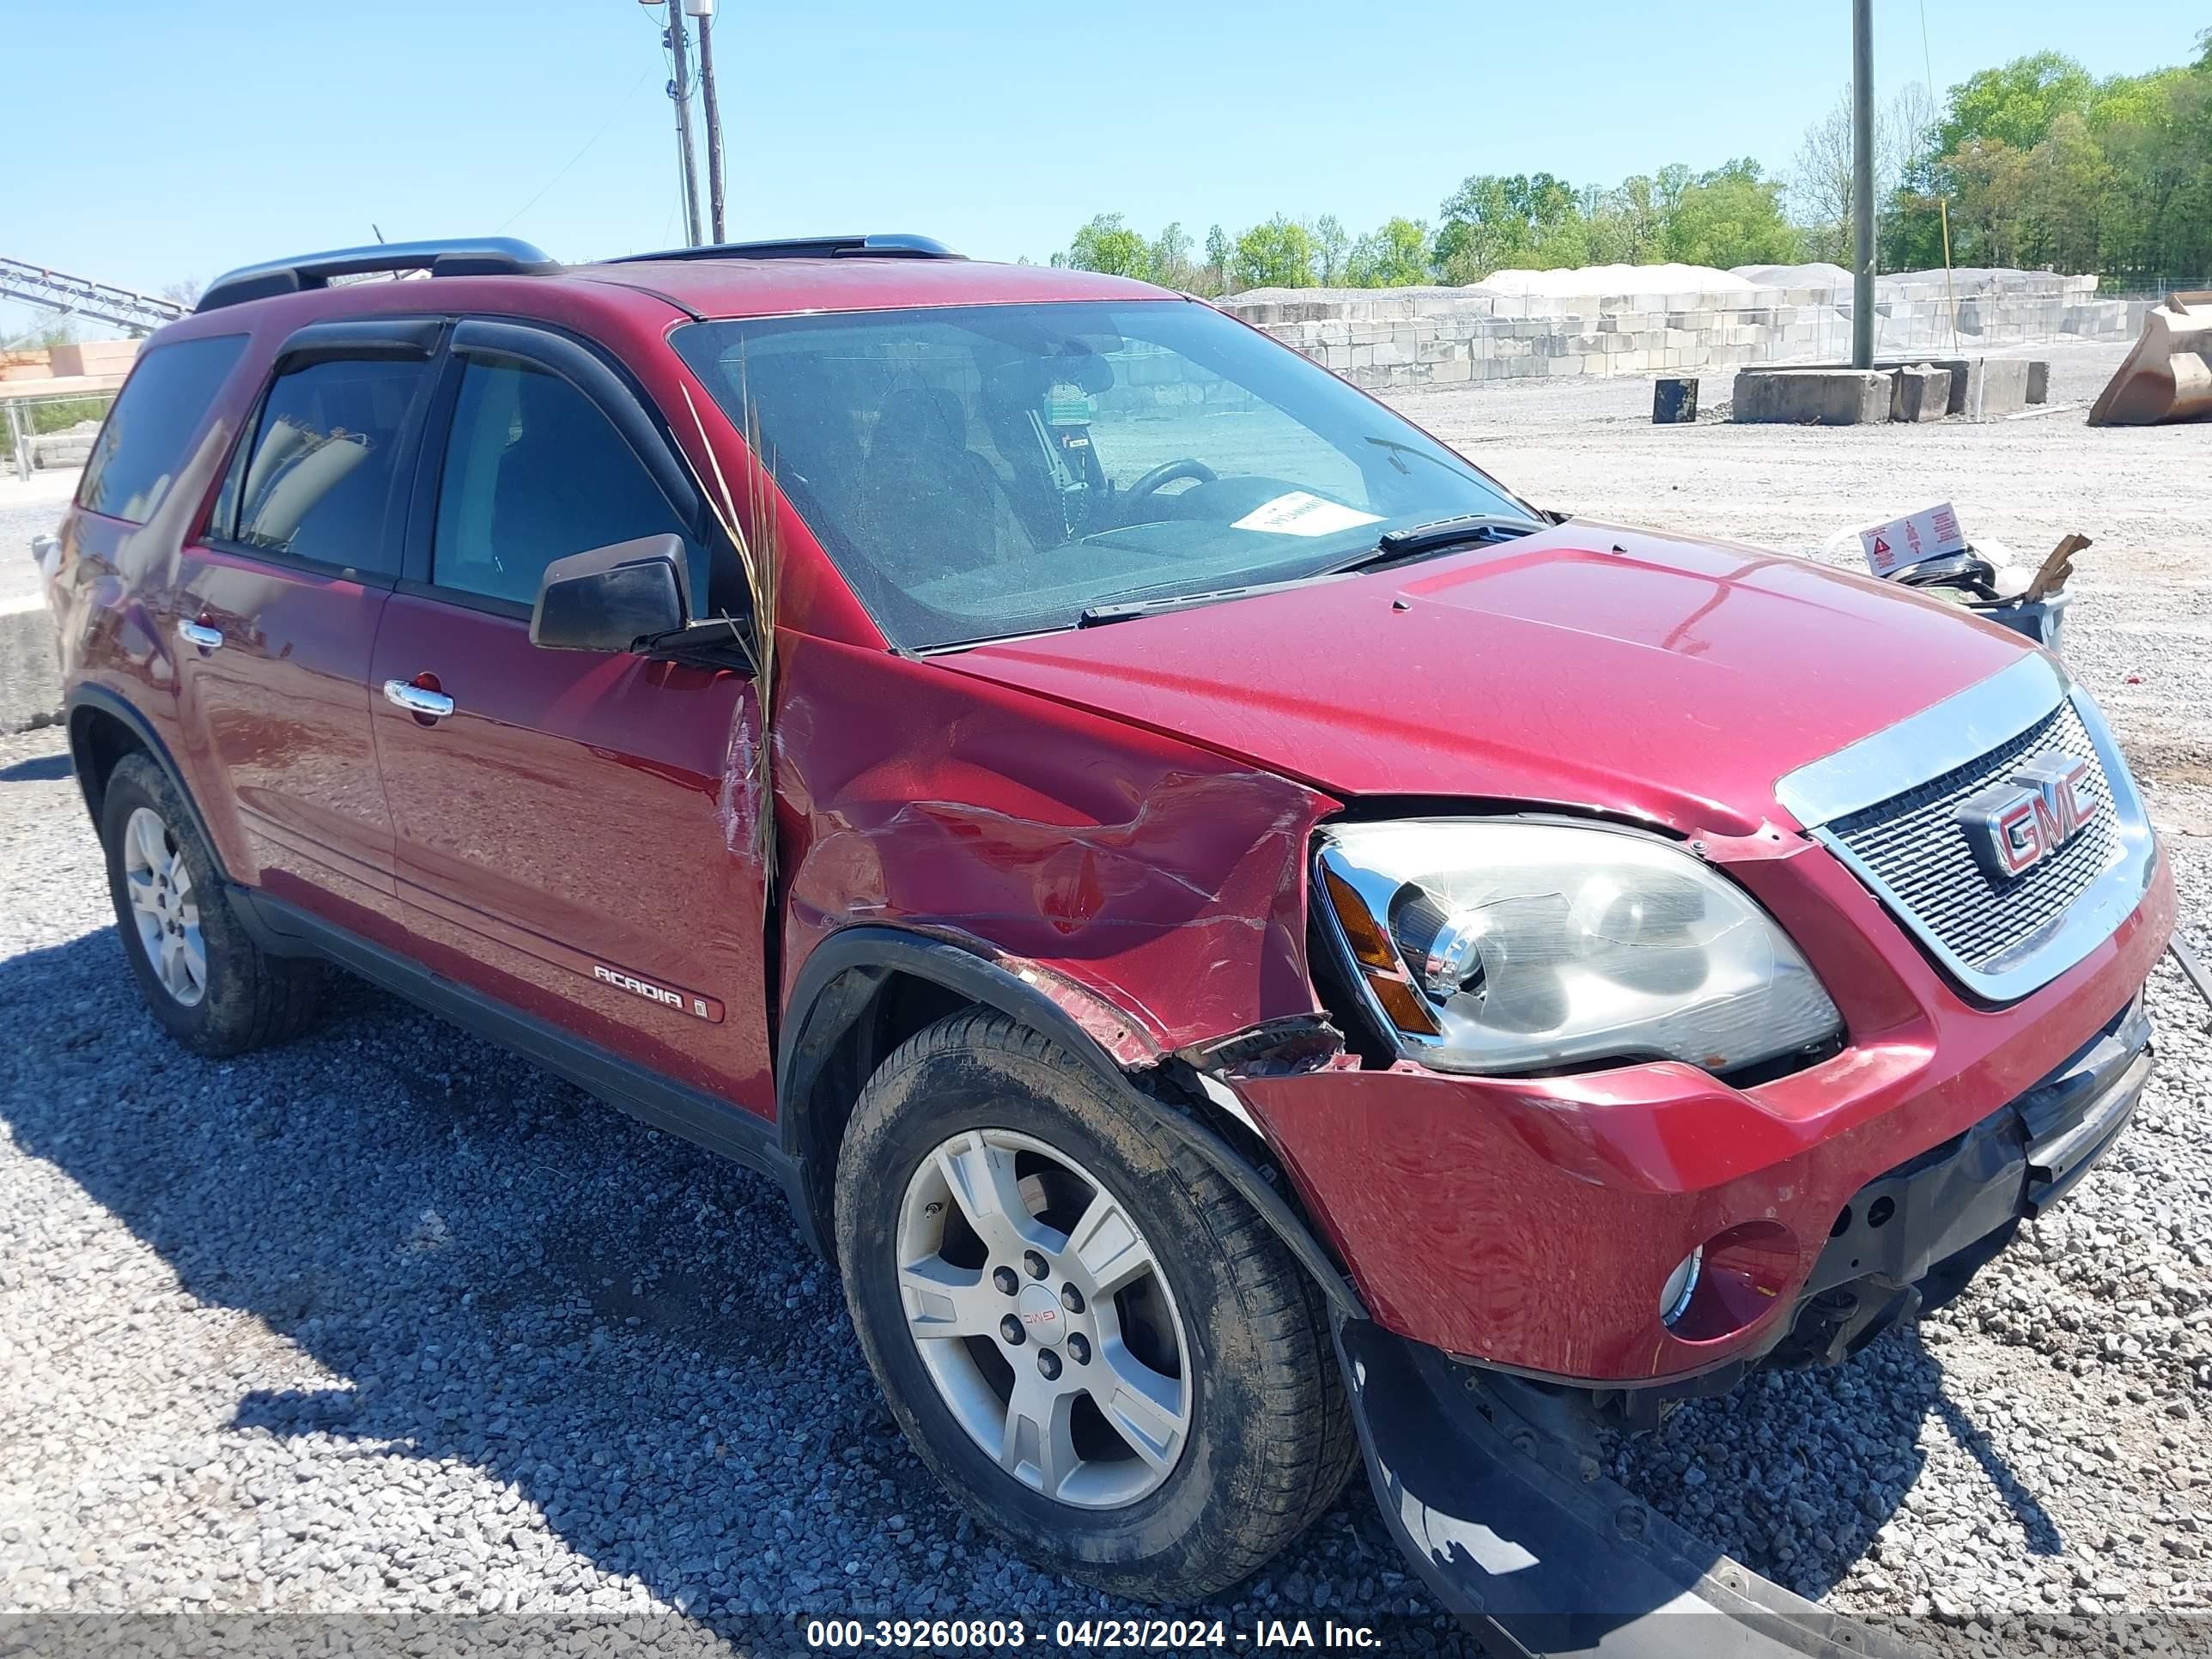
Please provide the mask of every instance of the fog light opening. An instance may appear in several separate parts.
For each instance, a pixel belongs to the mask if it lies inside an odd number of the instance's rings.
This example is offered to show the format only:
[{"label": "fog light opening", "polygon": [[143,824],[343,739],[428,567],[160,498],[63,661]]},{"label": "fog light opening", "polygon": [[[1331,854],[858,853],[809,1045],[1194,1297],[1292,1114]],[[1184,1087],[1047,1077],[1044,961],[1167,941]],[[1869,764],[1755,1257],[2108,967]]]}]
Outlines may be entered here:
[{"label": "fog light opening", "polygon": [[1693,1250],[1670,1274],[1662,1291],[1660,1303],[1662,1323],[1672,1328],[1688,1310],[1698,1284],[1705,1253],[1702,1244]]},{"label": "fog light opening", "polygon": [[1781,1293],[1800,1268],[1800,1251],[1795,1236],[1778,1222],[1763,1219],[1737,1224],[1709,1238],[1668,1281],[1665,1295],[1680,1298],[1662,1303],[1663,1325],[1672,1337],[1682,1342],[1707,1343],[1729,1340],[1784,1309]]}]

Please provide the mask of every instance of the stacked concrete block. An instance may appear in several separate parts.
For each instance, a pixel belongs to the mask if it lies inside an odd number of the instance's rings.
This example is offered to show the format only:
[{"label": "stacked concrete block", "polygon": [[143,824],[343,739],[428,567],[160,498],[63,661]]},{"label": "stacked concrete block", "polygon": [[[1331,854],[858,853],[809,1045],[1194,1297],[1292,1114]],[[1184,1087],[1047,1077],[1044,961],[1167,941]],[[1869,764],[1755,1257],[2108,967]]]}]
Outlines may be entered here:
[{"label": "stacked concrete block", "polygon": [[[1385,291],[1275,292],[1223,301],[1224,307],[1357,383],[1373,389],[1542,376],[1612,375],[1832,359],[1845,353],[1851,336],[1852,293],[1847,289],[1759,287],[1723,293],[1598,295],[1492,294],[1432,287]],[[1940,274],[1882,278],[1878,289],[1877,351],[1887,358],[1954,356],[1960,350],[2058,337],[2131,339],[2141,331],[2142,302],[2095,300],[2095,277],[1961,272],[1948,288]]]}]

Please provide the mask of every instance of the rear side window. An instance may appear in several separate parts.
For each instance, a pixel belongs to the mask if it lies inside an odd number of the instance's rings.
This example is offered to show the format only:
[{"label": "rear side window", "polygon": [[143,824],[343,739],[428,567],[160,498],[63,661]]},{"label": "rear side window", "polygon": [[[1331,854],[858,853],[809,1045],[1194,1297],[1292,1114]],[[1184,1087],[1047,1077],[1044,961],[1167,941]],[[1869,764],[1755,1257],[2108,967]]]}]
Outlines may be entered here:
[{"label": "rear side window", "polygon": [[244,349],[247,337],[230,334],[156,346],[145,354],[125,384],[102,428],[83,473],[76,500],[88,511],[143,524],[160,508],[185,457],[186,446]]},{"label": "rear side window", "polygon": [[401,441],[410,410],[425,382],[428,367],[421,362],[325,361],[281,375],[271,384],[235,488],[235,542],[251,550],[373,574],[396,574],[400,564],[394,485],[399,471]]},{"label": "rear side window", "polygon": [[[455,406],[441,478],[433,556],[433,579],[441,586],[526,605],[534,603],[545,566],[556,558],[614,543],[661,534],[684,535],[684,527],[629,445],[596,404],[567,380],[552,374],[514,364],[470,362],[465,370]],[[690,549],[691,592],[702,598],[708,592],[702,553]]]}]

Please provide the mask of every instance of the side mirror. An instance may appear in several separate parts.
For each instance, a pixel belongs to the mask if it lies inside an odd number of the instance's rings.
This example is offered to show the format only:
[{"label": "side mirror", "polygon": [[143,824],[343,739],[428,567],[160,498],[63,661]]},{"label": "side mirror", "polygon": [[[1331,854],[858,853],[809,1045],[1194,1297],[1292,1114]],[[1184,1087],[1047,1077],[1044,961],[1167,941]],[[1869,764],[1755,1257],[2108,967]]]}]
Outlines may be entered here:
[{"label": "side mirror", "polygon": [[545,568],[531,618],[530,638],[533,644],[545,648],[627,653],[639,641],[682,629],[690,619],[685,547],[680,536],[665,534],[614,544],[554,560]]}]

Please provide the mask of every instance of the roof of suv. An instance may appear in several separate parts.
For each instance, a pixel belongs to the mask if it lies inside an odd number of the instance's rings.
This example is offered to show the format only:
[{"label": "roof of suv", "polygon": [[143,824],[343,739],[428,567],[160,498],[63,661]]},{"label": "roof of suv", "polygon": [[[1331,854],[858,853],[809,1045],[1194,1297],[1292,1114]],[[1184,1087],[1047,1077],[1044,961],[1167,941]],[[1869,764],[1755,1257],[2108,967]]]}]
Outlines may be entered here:
[{"label": "roof of suv", "polygon": [[[741,318],[811,312],[875,310],[951,305],[1170,298],[1167,290],[1133,280],[1061,268],[970,261],[926,237],[871,235],[725,245],[629,256],[576,265],[562,265],[527,242],[504,237],[386,244],[284,258],[227,272],[209,288],[194,311],[198,315],[261,299],[313,293],[332,294],[348,279],[378,274],[523,280],[531,284],[602,283],[650,295],[700,318]],[[338,299],[329,308],[349,308]]]},{"label": "roof of suv", "polygon": [[547,279],[580,278],[632,287],[659,295],[702,318],[742,318],[813,311],[855,311],[956,305],[1094,301],[1159,300],[1172,297],[1166,289],[1131,279],[1062,268],[945,258],[839,256],[831,258],[723,258],[695,257],[621,261],[565,267]]}]

